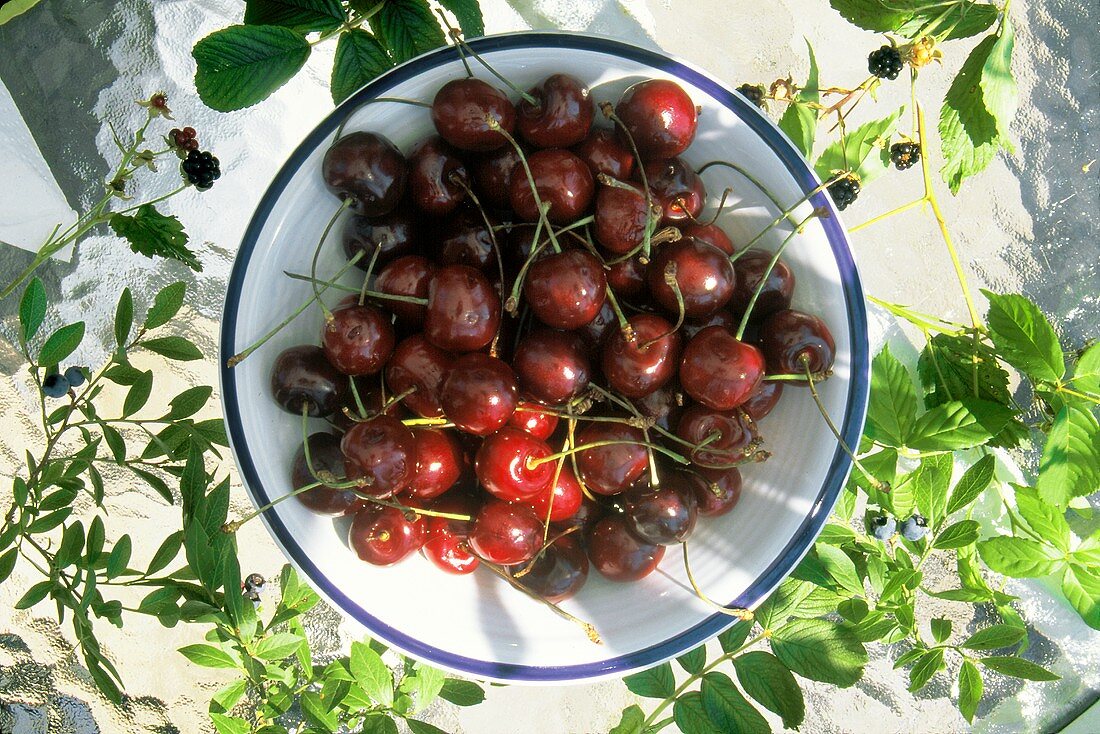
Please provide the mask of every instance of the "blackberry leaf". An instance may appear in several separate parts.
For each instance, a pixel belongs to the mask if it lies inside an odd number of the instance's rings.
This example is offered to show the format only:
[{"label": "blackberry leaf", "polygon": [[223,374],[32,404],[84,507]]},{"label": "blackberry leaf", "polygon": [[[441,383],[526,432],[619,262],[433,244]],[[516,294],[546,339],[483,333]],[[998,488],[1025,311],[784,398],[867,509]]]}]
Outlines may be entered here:
[{"label": "blackberry leaf", "polygon": [[341,34],[336,51],[331,80],[331,92],[334,103],[338,104],[348,97],[372,79],[393,67],[393,62],[383,45],[373,36],[364,30],[352,29]]},{"label": "blackberry leaf", "polygon": [[314,31],[325,31],[337,28],[345,21],[346,17],[339,0],[246,0],[244,22],[248,25],[272,25],[285,27],[303,33]]},{"label": "blackberry leaf", "polygon": [[893,132],[901,115],[905,108],[901,107],[888,117],[868,122],[847,133],[842,140],[835,141],[824,150],[814,165],[816,171],[823,180],[831,178],[835,171],[852,171],[857,175],[863,185],[886,172],[890,164],[888,147],[880,145],[880,141],[886,140]]},{"label": "blackberry leaf", "polygon": [[202,266],[192,251],[187,248],[188,236],[177,217],[161,214],[152,204],[144,204],[132,215],[116,213],[109,218],[109,224],[115,233],[129,242],[132,251],[151,257],[158,256],[179,261],[195,271],[202,272]]},{"label": "blackberry leaf", "polygon": [[426,0],[388,0],[381,10],[370,19],[371,27],[377,37],[385,42],[397,63],[402,63],[420,54],[445,44],[445,37]]},{"label": "blackberry leaf", "polygon": [[260,102],[285,83],[298,72],[310,55],[311,47],[304,37],[290,29],[272,25],[238,25],[215,31],[198,42],[192,50],[197,66],[195,81],[200,97],[205,104],[215,110],[225,112],[245,108]]}]

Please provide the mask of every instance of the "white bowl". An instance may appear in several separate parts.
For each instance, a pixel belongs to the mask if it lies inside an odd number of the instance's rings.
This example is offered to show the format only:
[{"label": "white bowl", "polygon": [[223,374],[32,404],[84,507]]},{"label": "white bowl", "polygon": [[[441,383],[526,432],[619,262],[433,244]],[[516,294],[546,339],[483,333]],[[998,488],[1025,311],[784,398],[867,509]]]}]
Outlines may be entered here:
[{"label": "white bowl", "polygon": [[[592,572],[582,592],[562,606],[596,626],[604,644],[592,644],[580,630],[485,571],[459,577],[443,574],[418,555],[393,568],[376,568],[358,560],[332,522],[290,500],[263,514],[269,531],[288,558],[325,599],[375,637],[411,656],[475,678],[532,683],[569,682],[621,675],[679,655],[722,631],[735,621],[702,603],[689,589],[678,548],[670,548],[658,570],[639,583],[616,584]],[[443,83],[464,73],[454,49],[441,49],[414,59],[370,83],[330,114],[293,153],[263,197],[243,239],[228,287],[221,342],[222,362],[272,328],[309,295],[309,285],[284,277],[283,270],[307,272],[315,241],[339,203],[323,186],[319,163],[337,128],[382,132],[404,150],[434,130],[426,109],[396,104],[362,104],[377,95],[429,100]],[[754,608],[780,583],[812,545],[844,485],[850,466],[804,389],[789,387],[775,412],[760,424],[773,460],[744,468],[744,492],[738,507],[724,518],[702,518],[691,541],[693,574],[710,597],[736,607]],[[534,32],[476,39],[471,45],[490,63],[524,89],[553,72],[571,73],[589,84],[597,101],[615,101],[622,89],[639,78],[671,78],[679,82],[701,108],[697,139],[684,157],[696,166],[713,159],[735,160],[766,185],[780,201],[792,205],[821,183],[784,135],[750,103],[708,75],[683,62],[621,42],[584,35]],[[838,348],[833,377],[821,386],[821,397],[851,446],[858,442],[866,410],[869,371],[864,298],[844,229],[828,196],[818,193],[797,215],[823,206],[829,216],[813,220],[784,256],[797,276],[794,307],[820,315],[831,328]],[[258,507],[290,491],[289,466],[301,439],[299,420],[281,411],[269,395],[269,371],[275,355],[290,345],[319,342],[320,315],[313,309],[236,367],[220,371],[228,432],[245,487]],[[720,222],[740,246],[776,217],[777,210],[757,189],[729,169],[715,168],[705,172],[711,212],[724,187],[732,184],[735,193]],[[317,272],[334,274],[345,261],[336,235],[329,235]],[[774,249],[790,229],[780,226],[760,243]],[[474,62],[475,75],[494,81]]]}]

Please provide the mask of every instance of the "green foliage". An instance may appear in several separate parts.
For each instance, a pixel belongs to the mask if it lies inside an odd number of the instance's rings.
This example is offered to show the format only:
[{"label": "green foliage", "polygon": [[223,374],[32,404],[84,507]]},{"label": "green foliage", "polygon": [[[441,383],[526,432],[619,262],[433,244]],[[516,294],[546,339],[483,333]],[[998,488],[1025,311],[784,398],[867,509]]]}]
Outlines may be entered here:
[{"label": "green foliage", "polygon": [[809,61],[809,70],[806,82],[799,90],[779,120],[778,125],[807,159],[812,156],[819,114],[817,107],[820,103],[819,80],[819,72],[813,48],[807,39],[806,43]]},{"label": "green foliage", "polygon": [[353,29],[341,34],[338,42],[330,86],[334,103],[338,104],[372,79],[393,66],[393,62],[386,49],[377,39],[368,32],[358,29]]},{"label": "green foliage", "polygon": [[265,99],[276,89],[284,84],[300,70],[310,55],[311,47],[303,36],[288,28],[272,25],[237,25],[217,31],[200,40],[192,50],[197,66],[195,84],[201,99],[208,107],[223,112],[238,110],[251,106]]},{"label": "green foliage", "polygon": [[114,232],[128,241],[132,251],[151,257],[158,256],[182,262],[194,271],[202,271],[202,266],[192,251],[187,248],[188,237],[179,219],[173,215],[163,215],[151,203],[139,206],[133,215],[118,213],[111,215],[108,222]]},{"label": "green foliage", "polygon": [[0,26],[10,21],[14,18],[26,12],[42,1],[40,0],[11,0],[5,3],[0,8]]},{"label": "green foliage", "polygon": [[304,34],[313,31],[329,31],[338,27],[345,21],[345,14],[339,0],[246,0],[244,22],[248,25],[269,25],[282,26]]},{"label": "green foliage", "polygon": [[853,171],[864,185],[886,172],[890,165],[889,152],[886,142],[895,129],[899,119],[904,111],[904,106],[887,117],[865,123],[857,128],[847,132],[845,136],[826,147],[814,165],[816,171],[823,180],[829,179],[837,172]]}]

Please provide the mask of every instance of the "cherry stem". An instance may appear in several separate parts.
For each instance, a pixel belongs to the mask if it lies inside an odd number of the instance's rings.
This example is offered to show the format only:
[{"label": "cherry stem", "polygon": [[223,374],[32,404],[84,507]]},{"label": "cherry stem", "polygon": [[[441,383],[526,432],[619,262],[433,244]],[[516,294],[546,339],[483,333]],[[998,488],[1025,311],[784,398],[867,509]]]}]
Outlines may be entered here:
[{"label": "cherry stem", "polygon": [[650,241],[657,223],[652,216],[653,208],[653,201],[642,157],[630,131],[617,115],[609,102],[604,102],[599,105],[602,114],[619,128],[627,139],[637,165],[646,199],[646,210],[649,214],[643,234],[642,250],[646,258],[650,257],[651,245]]},{"label": "cherry stem", "polygon": [[311,262],[310,271],[310,276],[315,281],[311,283],[314,293],[315,299],[321,307],[326,322],[331,321],[333,317],[330,311],[320,298],[320,294],[316,280],[317,268],[320,252],[329,233],[337,220],[343,212],[351,206],[352,202],[351,196],[343,199],[340,206],[330,219],[324,229],[315,249]]},{"label": "cherry stem", "polygon": [[682,548],[685,571],[689,582],[696,596],[703,601],[721,613],[745,621],[753,619],[753,612],[749,609],[734,607],[729,607],[722,605],[708,597],[702,590],[696,581],[689,562],[688,547],[688,542],[683,542]]},{"label": "cherry stem", "polygon": [[586,450],[608,446],[623,445],[648,447],[665,455],[677,462],[685,465],[691,463],[685,457],[662,446],[644,441],[614,440],[605,440],[584,444],[576,445],[565,451],[534,459],[528,457],[525,463],[527,469],[532,470],[545,463]]},{"label": "cherry stem", "polygon": [[[363,291],[358,287],[349,286],[332,281],[320,280],[304,274],[284,271],[284,275],[292,279],[325,285],[321,292],[330,287],[339,291],[359,294],[364,292],[367,297],[374,299],[389,300],[424,305],[428,304],[428,299],[411,296],[400,295],[368,290]],[[349,265],[360,259],[366,253],[360,252],[355,255]],[[350,268],[345,267],[338,272],[336,277],[340,276]]]},{"label": "cherry stem", "polygon": [[574,525],[557,534],[551,539],[547,540],[545,535],[543,545],[529,561],[525,562],[524,567],[513,575],[513,579],[519,579],[526,575],[533,567],[535,563],[546,551],[551,545],[561,538],[566,536],[581,529],[582,525]]},{"label": "cherry stem", "polygon": [[[452,171],[448,179],[463,190],[472,202],[478,211],[488,232],[498,268],[499,281],[501,291],[504,286],[504,271],[501,250],[493,226],[488,215],[475,192],[456,172]],[[501,337],[504,320],[500,318],[490,350],[490,356],[497,356],[500,337]],[[438,13],[443,17],[442,11]]]},{"label": "cherry stem", "polygon": [[776,208],[782,211],[785,208],[763,183],[751,173],[741,166],[733,162],[721,160],[714,160],[705,164],[696,171],[700,176],[707,170],[716,166],[720,166],[731,169],[745,178],[755,187],[767,196]]},{"label": "cherry stem", "polygon": [[803,354],[799,360],[802,362],[811,395],[820,413],[839,444],[844,451],[852,460],[857,469],[863,474],[873,488],[882,492],[888,492],[890,488],[889,484],[878,480],[869,473],[845,441],[829,415],[817,391],[813,374],[809,367],[809,358]]},{"label": "cherry stem", "polygon": [[517,275],[508,298],[504,304],[504,309],[514,316],[518,306],[520,294],[527,272],[541,251],[549,241],[541,241],[541,233],[543,228],[544,220],[540,215],[532,241],[531,251],[521,267]]},{"label": "cherry stem", "polygon": [[744,333],[748,326],[754,307],[767,283],[774,268],[785,250],[794,239],[797,234],[801,233],[809,220],[817,216],[816,210],[805,217],[802,221],[795,225],[795,229],[790,232],[780,245],[772,256],[761,277],[747,305],[735,336],[738,341],[742,340]]},{"label": "cherry stem", "polygon": [[[763,381],[789,381],[804,382],[808,379],[802,374],[773,374],[764,376]],[[833,375],[832,370],[825,370],[820,372],[814,373],[813,379],[818,382],[826,380]]]},{"label": "cherry stem", "polygon": [[449,22],[447,22],[450,36],[457,46],[460,46],[482,66],[505,85],[529,104],[537,108],[541,107],[539,101],[529,93],[521,89],[513,82],[485,61],[463,38],[460,31],[449,26]]},{"label": "cherry stem", "polygon": [[[668,242],[675,242],[682,239],[682,233],[678,228],[671,226],[663,229],[652,235],[648,244],[652,247],[658,245]],[[646,243],[644,239],[644,241],[626,253],[614,259],[605,261],[604,265],[611,265],[628,260],[637,255],[642,264],[648,264],[649,260],[648,256],[644,252]]]},{"label": "cherry stem", "polygon": [[436,11],[440,18],[444,27],[448,29],[448,34],[455,43],[455,48],[466,71],[467,77],[473,77],[473,73],[466,56],[463,46],[459,41],[462,32],[452,26],[441,9],[437,8]]},{"label": "cherry stem", "polygon": [[515,579],[502,568],[496,564],[481,558],[481,564],[515,588],[535,600],[547,606],[561,617],[581,627],[590,641],[596,644],[603,644],[601,639],[595,627],[591,624],[582,620],[567,612],[558,605],[539,595]]},{"label": "cherry stem", "polygon": [[408,506],[399,502],[387,500],[356,492],[357,496],[367,501],[380,506],[390,507],[402,511],[408,520],[413,521],[418,516],[438,517],[448,519],[464,521],[470,521],[474,518],[470,516],[457,513],[451,513]]},{"label": "cherry stem", "polygon": [[[348,377],[351,394],[358,413],[361,418],[366,418],[367,414],[367,411],[363,402],[362,401],[357,388],[356,382],[353,376]],[[349,409],[346,406],[343,410],[344,414],[351,418]]]},{"label": "cherry stem", "polygon": [[663,273],[664,282],[672,289],[677,302],[678,312],[678,316],[676,322],[670,330],[643,343],[638,348],[643,350],[649,347],[679,330],[683,324],[685,316],[685,303],[677,279],[677,266],[675,261],[670,261],[665,266]]},{"label": "cherry stem", "polygon": [[625,340],[629,343],[635,342],[636,335],[632,326],[628,321],[610,285],[606,285],[606,290],[607,298],[618,321],[620,330]]},{"label": "cherry stem", "polygon": [[712,217],[705,221],[699,220],[691,214],[683,204],[683,199],[678,199],[684,212],[689,220],[694,224],[707,226],[714,225],[724,209],[728,197],[733,191],[733,187],[726,187],[721,196],[716,210]]},{"label": "cherry stem", "polygon": [[339,140],[347,124],[360,107],[376,103],[395,103],[411,105],[426,108],[431,108],[431,104],[423,101],[392,97],[377,97],[372,99],[366,100],[354,109],[349,111],[336,129],[334,137],[334,140]]},{"label": "cherry stem", "polygon": [[515,410],[523,412],[532,412],[549,415],[553,415],[560,418],[593,422],[615,423],[643,429],[653,427],[653,419],[639,416],[629,418],[610,416],[592,416],[557,410],[549,408],[520,405]]},{"label": "cherry stem", "polygon": [[[335,275],[332,281],[316,281],[323,286],[319,290],[315,289],[314,294],[305,301],[285,319],[273,329],[245,349],[227,360],[227,367],[233,368],[287,326],[302,313],[315,301],[331,287],[338,287],[334,281],[341,277],[358,262],[365,253],[361,251],[355,254]],[[304,276],[299,276],[298,279],[309,279]],[[351,288],[354,292],[359,289]],[[290,275],[294,279],[296,276]]]},{"label": "cherry stem", "polygon": [[[766,234],[781,223],[785,219],[789,219],[795,210],[796,210],[808,201],[814,196],[820,193],[837,181],[846,176],[846,174],[838,174],[813,189],[788,208],[784,210],[763,229],[749,241],[747,245],[734,256],[731,257],[731,261],[735,259],[748,250]],[[790,219],[792,223],[795,221]]]},{"label": "cherry stem", "polygon": [[381,250],[381,246],[376,246],[373,252],[364,276],[363,282],[359,294],[358,303],[361,307],[365,302],[368,291],[369,282]]},{"label": "cherry stem", "polygon": [[561,248],[557,240],[552,226],[547,217],[547,213],[549,209],[549,204],[544,205],[539,193],[525,153],[512,135],[503,129],[495,118],[488,116],[486,120],[489,127],[503,136],[512,146],[519,157],[533,197],[539,212],[539,218],[544,224],[555,252],[560,252]]}]

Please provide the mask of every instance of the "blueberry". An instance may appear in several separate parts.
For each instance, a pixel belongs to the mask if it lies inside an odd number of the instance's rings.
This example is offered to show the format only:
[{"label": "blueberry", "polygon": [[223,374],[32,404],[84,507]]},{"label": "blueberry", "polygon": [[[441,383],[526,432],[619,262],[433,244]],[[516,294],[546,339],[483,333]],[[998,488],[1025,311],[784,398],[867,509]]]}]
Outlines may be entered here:
[{"label": "blueberry", "polygon": [[42,391],[46,396],[54,398],[60,398],[65,396],[69,392],[70,385],[66,377],[58,373],[52,373],[44,378],[42,386]]},{"label": "blueberry", "polygon": [[896,521],[894,518],[884,514],[878,514],[870,517],[868,523],[872,537],[881,541],[885,541],[892,537],[896,529]]},{"label": "blueberry", "polygon": [[64,378],[66,379],[70,387],[79,387],[85,383],[85,376],[83,370],[79,367],[74,366],[68,368],[64,373]]},{"label": "blueberry", "polygon": [[916,542],[925,536],[928,532],[927,521],[924,517],[918,514],[915,514],[902,522],[900,530],[902,536],[909,541]]}]

